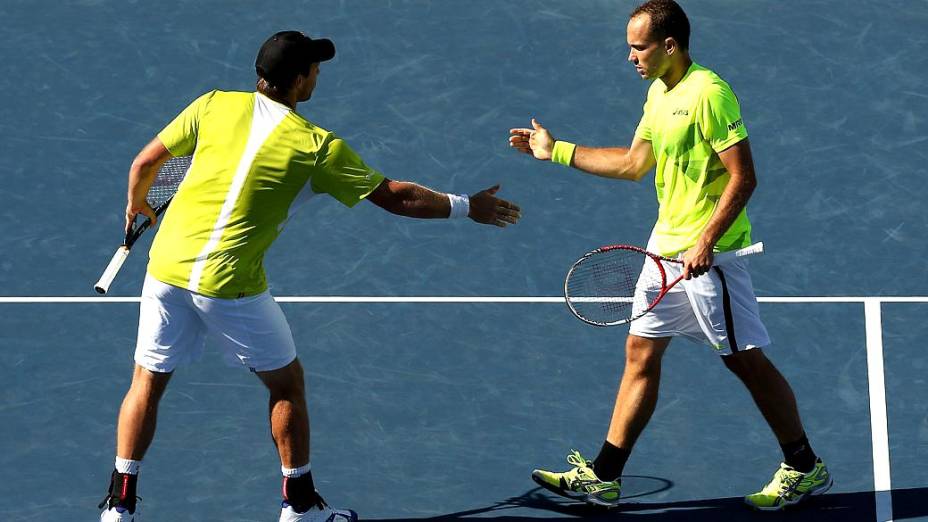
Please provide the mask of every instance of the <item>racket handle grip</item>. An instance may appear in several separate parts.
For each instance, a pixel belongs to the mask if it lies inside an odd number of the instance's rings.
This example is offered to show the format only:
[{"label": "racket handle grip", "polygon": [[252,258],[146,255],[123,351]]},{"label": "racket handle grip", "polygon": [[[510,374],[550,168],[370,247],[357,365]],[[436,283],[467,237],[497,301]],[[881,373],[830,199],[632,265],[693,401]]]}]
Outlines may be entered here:
[{"label": "racket handle grip", "polygon": [[760,254],[764,252],[764,247],[763,242],[759,242],[737,250],[720,253],[714,256],[714,264],[716,265],[736,258]]},{"label": "racket handle grip", "polygon": [[110,285],[119,271],[126,259],[130,250],[123,244],[116,252],[101,276],[99,280],[94,287],[95,291],[100,294],[106,294]]}]

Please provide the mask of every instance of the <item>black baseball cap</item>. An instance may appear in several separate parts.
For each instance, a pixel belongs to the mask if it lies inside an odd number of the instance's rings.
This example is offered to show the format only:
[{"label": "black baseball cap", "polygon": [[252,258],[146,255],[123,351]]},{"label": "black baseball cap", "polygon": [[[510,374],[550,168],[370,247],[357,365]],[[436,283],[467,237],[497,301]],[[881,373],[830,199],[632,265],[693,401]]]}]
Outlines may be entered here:
[{"label": "black baseball cap", "polygon": [[313,39],[298,31],[281,31],[268,38],[261,47],[258,53],[255,64],[257,74],[275,86],[280,87],[288,87],[299,74],[306,74],[309,70],[311,64],[330,60],[335,56],[335,45],[330,39]]}]

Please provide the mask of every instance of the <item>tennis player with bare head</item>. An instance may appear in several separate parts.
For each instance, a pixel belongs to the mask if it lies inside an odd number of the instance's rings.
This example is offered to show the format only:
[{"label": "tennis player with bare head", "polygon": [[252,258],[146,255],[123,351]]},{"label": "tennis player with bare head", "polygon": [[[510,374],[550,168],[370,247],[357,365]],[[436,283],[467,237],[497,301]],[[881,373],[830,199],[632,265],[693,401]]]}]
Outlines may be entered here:
[{"label": "tennis player with bare head", "polygon": [[693,62],[689,54],[690,23],[681,7],[672,0],[651,0],[634,9],[627,25],[628,58],[641,78],[651,81],[644,110],[630,147],[599,148],[579,146],[555,139],[550,131],[533,119],[531,127],[510,130],[510,146],[537,159],[559,163],[597,176],[638,181],[656,167],[655,182],[660,211],[646,250],[683,260],[679,267],[666,264],[668,279],[685,276],[649,313],[632,323],[626,342],[626,361],[606,439],[597,457],[589,462],[576,451],[567,457],[573,468],[565,472],[533,471],[533,480],[551,491],[596,505],[611,506],[619,504],[622,471],[635,443],[651,417],[657,401],[662,357],[673,337],[681,334],[712,346],[723,362],[746,386],[782,448],[785,459],[770,482],[760,491],[744,498],[755,509],[777,510],[828,490],[833,479],[808,442],[790,385],[761,350],[769,344],[745,261],[741,257],[714,266],[714,254],[749,246],[751,230],[745,207],[756,185],[754,166],[738,100],[727,83],[710,70]]},{"label": "tennis player with bare head", "polygon": [[[495,196],[498,185],[469,196],[435,192],[411,182],[392,181],[364,163],[345,141],[296,112],[297,103],[311,99],[322,63],[335,57],[334,44],[327,39],[312,39],[299,32],[287,31],[275,34],[262,45],[256,61],[257,93],[209,91],[186,108],[137,155],[129,174],[127,229],[139,214],[155,217],[145,198],[160,165],[173,156],[193,155],[192,164],[162,221],[152,247],[142,295],[133,380],[119,412],[115,468],[100,521],[133,521],[138,511],[136,494],[139,466],[153,438],[159,401],[175,368],[201,355],[207,335],[216,340],[228,363],[254,372],[269,390],[270,428],[279,455],[283,476],[281,521],[355,521],[354,512],[330,508],[316,490],[310,470],[309,427],[302,370],[288,323],[268,290],[261,260],[296,208],[318,194],[327,194],[350,208],[365,199],[392,213],[415,218],[469,218],[479,223],[504,227],[520,219],[519,207]],[[221,514],[209,514],[203,520],[224,519]]]}]

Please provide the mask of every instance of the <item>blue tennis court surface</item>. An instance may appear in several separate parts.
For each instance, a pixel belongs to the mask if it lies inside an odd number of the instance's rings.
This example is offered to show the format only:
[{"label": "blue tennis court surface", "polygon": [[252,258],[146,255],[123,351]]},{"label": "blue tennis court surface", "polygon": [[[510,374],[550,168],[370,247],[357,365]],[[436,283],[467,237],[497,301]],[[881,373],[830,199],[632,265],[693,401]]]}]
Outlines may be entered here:
[{"label": "blue tennis court surface", "polygon": [[[879,297],[928,295],[926,189],[928,4],[924,2],[683,2],[693,26],[692,57],[729,81],[740,98],[761,183],[749,206],[756,238],[765,242],[768,253],[752,261],[754,284],[762,300],[761,311],[775,344],[766,351],[794,386],[811,441],[837,478],[832,492],[800,511],[758,515],[741,506],[741,496],[764,485],[781,458],[778,446],[746,392],[709,349],[678,339],[666,354],[660,403],[625,470],[625,506],[608,514],[565,502],[537,488],[529,476],[534,467],[560,468],[571,448],[593,457],[603,440],[623,363],[624,330],[587,327],[554,302],[287,302],[283,305],[308,374],[315,483],[333,505],[354,508],[366,520],[552,519],[639,520],[928,520],[928,429],[925,301],[879,303]],[[629,144],[647,88],[625,61],[624,25],[635,2],[400,2],[223,2],[11,1],[0,3],[1,82],[8,99],[0,123],[0,166],[7,186],[0,194],[0,278],[6,298],[0,304],[0,521],[95,520],[112,465],[116,411],[129,382],[138,306],[131,302],[70,302],[57,297],[92,297],[91,287],[120,241],[127,169],[136,151],[188,102],[209,89],[251,90],[255,50],[271,32],[293,28],[334,39],[339,55],[322,66],[318,90],[300,112],[346,139],[368,163],[390,176],[461,194],[502,183],[501,194],[524,208],[521,224],[503,231],[461,222],[401,220],[365,203],[352,210],[320,197],[293,219],[266,259],[272,292],[278,296],[345,296],[552,297],[560,294],[565,270],[581,253],[605,243],[644,243],[657,212],[652,177],[639,184],[603,180],[530,160],[508,149],[508,130],[536,117],[558,137],[593,145]],[[268,521],[278,515],[279,467],[266,423],[266,394],[254,375],[226,368],[209,349],[204,360],[177,372],[162,403],[158,433],[140,474],[144,521]],[[150,238],[132,255],[111,290],[113,296],[137,296]],[[875,360],[882,363],[883,386],[876,387]],[[818,296],[858,296],[838,303]]]}]

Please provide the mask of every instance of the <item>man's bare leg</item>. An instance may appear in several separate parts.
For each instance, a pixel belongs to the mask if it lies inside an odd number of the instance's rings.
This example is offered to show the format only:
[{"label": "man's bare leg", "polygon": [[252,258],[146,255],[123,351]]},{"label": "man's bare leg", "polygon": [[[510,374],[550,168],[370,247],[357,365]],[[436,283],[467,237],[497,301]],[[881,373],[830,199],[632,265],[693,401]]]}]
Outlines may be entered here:
[{"label": "man's bare leg", "polygon": [[626,341],[626,361],[606,439],[593,463],[596,476],[602,481],[615,481],[622,473],[636,441],[648,423],[655,409],[658,400],[662,358],[671,340],[671,337],[657,338],[645,338],[629,334]]},{"label": "man's bare leg", "polygon": [[662,357],[671,341],[670,337],[652,339],[629,335],[626,341],[626,363],[617,395],[606,440],[617,447],[631,450],[637,439],[648,423],[657,403],[660,382]]},{"label": "man's bare leg", "polygon": [[749,349],[722,357],[726,367],[730,370],[744,383],[757,406],[781,444],[795,441],[805,435],[793,391],[786,380],[760,348]]},{"label": "man's bare leg", "polygon": [[286,366],[277,370],[256,373],[270,391],[269,406],[269,415],[272,437],[279,453],[282,466],[286,468],[299,468],[309,463],[310,432],[305,393],[305,387],[302,367],[298,359],[296,359]]},{"label": "man's bare leg", "polygon": [[153,439],[156,428],[158,406],[172,374],[151,371],[135,364],[131,386],[124,398],[119,412],[116,437],[117,455],[108,494],[99,507],[106,508],[100,520],[121,520],[122,516],[118,512],[136,513],[136,492],[139,466]]},{"label": "man's bare leg", "polygon": [[309,420],[306,402],[303,370],[298,358],[289,364],[277,370],[257,373],[259,377],[269,390],[269,415],[272,437],[279,453],[283,477],[283,489],[284,511],[281,520],[296,516],[289,512],[304,513],[314,507],[324,509],[324,503],[316,492],[310,466],[310,435]]},{"label": "man's bare leg", "polygon": [[154,437],[156,426],[158,407],[162,396],[171,377],[172,373],[161,373],[148,370],[136,364],[132,383],[122,403],[119,413],[117,431],[117,456],[125,459],[138,461],[142,460]]}]

